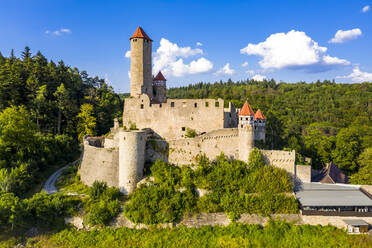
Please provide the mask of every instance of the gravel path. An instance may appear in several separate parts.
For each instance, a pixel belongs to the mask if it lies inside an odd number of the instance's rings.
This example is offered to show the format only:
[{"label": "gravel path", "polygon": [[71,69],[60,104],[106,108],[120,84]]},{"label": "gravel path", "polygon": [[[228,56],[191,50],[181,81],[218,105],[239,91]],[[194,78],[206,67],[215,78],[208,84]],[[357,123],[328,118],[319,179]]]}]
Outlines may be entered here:
[{"label": "gravel path", "polygon": [[59,169],[50,176],[47,180],[43,188],[48,194],[52,194],[58,192],[58,190],[55,186],[55,183],[58,178],[61,174],[63,170],[72,165],[73,165],[79,161],[80,160],[77,160],[70,163]]}]

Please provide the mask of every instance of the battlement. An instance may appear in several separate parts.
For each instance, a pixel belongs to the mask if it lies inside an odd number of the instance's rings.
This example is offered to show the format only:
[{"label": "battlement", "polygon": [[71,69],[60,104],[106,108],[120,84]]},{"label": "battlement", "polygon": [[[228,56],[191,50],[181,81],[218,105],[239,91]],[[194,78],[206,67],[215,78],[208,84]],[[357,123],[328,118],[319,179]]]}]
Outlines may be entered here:
[{"label": "battlement", "polygon": [[143,94],[137,98],[127,98],[124,100],[123,125],[129,127],[130,123],[134,123],[138,129],[146,128],[150,128],[160,136],[166,139],[175,139],[184,137],[188,129],[194,130],[199,134],[205,133],[210,131],[228,127],[237,127],[237,114],[233,105],[227,110],[224,107],[224,101],[221,99],[168,99],[163,103],[152,103],[147,95]]}]

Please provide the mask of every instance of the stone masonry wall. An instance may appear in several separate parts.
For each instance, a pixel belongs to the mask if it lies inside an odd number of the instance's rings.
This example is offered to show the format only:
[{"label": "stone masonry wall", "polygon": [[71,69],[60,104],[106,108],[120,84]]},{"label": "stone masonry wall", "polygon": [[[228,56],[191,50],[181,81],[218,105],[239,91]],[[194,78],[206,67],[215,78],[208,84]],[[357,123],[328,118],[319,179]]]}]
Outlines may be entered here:
[{"label": "stone masonry wall", "polygon": [[159,140],[152,140],[148,141],[147,149],[146,153],[147,161],[153,162],[157,159],[161,159],[177,165],[184,165],[193,163],[198,156],[204,154],[211,160],[215,159],[222,152],[230,158],[238,159],[238,129],[231,128],[229,129],[221,129],[193,138],[187,138],[167,141]]},{"label": "stone masonry wall", "polygon": [[304,183],[304,182],[309,183],[311,182],[311,166],[309,165],[296,165],[296,175],[297,179]]},{"label": "stone masonry wall", "polygon": [[270,150],[261,150],[262,153],[265,159],[265,163],[284,169],[289,173],[294,176],[295,174],[295,151],[290,151]]},{"label": "stone masonry wall", "polygon": [[86,141],[84,141],[84,152],[80,170],[80,174],[82,182],[87,185],[91,186],[95,180],[102,181],[106,182],[108,186],[113,187],[118,187],[118,149],[112,148],[107,149],[105,148],[100,148],[92,146]]},{"label": "stone masonry wall", "polygon": [[[232,120],[225,120],[225,118],[230,118],[228,114],[225,117],[224,102],[221,98],[217,100],[211,99],[168,99],[166,103],[156,104],[151,104],[148,95],[142,95],[138,98],[126,98],[124,102],[123,123],[124,126],[129,127],[131,122],[136,124],[139,129],[151,127],[152,130],[166,140],[178,139],[186,134],[187,128],[196,130],[198,133],[209,132],[214,130],[221,129],[228,124],[233,124]],[[231,118],[235,118],[236,113],[232,113]]]}]

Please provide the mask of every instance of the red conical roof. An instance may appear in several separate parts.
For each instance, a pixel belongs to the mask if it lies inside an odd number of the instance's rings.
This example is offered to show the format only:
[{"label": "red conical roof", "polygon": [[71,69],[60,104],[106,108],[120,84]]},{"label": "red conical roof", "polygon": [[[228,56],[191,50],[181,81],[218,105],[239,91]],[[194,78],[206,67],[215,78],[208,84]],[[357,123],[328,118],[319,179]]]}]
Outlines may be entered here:
[{"label": "red conical roof", "polygon": [[266,119],[260,109],[258,109],[254,117],[254,119],[258,119],[265,120]]},{"label": "red conical roof", "polygon": [[161,72],[160,70],[157,75],[154,79],[154,80],[159,81],[166,81],[166,80],[162,73]]},{"label": "red conical roof", "polygon": [[246,101],[243,106],[239,113],[239,115],[249,116],[254,115],[255,115],[254,111],[252,109],[247,101]]},{"label": "red conical roof", "polygon": [[149,37],[139,25],[136,30],[132,36],[131,35],[130,40],[134,38],[142,38],[146,39],[150,41],[152,41]]}]

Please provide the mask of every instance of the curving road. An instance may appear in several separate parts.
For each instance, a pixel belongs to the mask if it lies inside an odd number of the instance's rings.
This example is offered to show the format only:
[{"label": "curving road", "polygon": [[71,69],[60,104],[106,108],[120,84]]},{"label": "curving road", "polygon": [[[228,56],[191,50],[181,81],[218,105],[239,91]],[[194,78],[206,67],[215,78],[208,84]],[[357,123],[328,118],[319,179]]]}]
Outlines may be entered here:
[{"label": "curving road", "polygon": [[79,161],[79,159],[77,160],[72,162],[59,169],[50,176],[47,180],[43,188],[48,194],[52,194],[58,192],[58,190],[55,186],[55,183],[58,178],[61,174],[63,170],[72,165],[73,165]]}]

